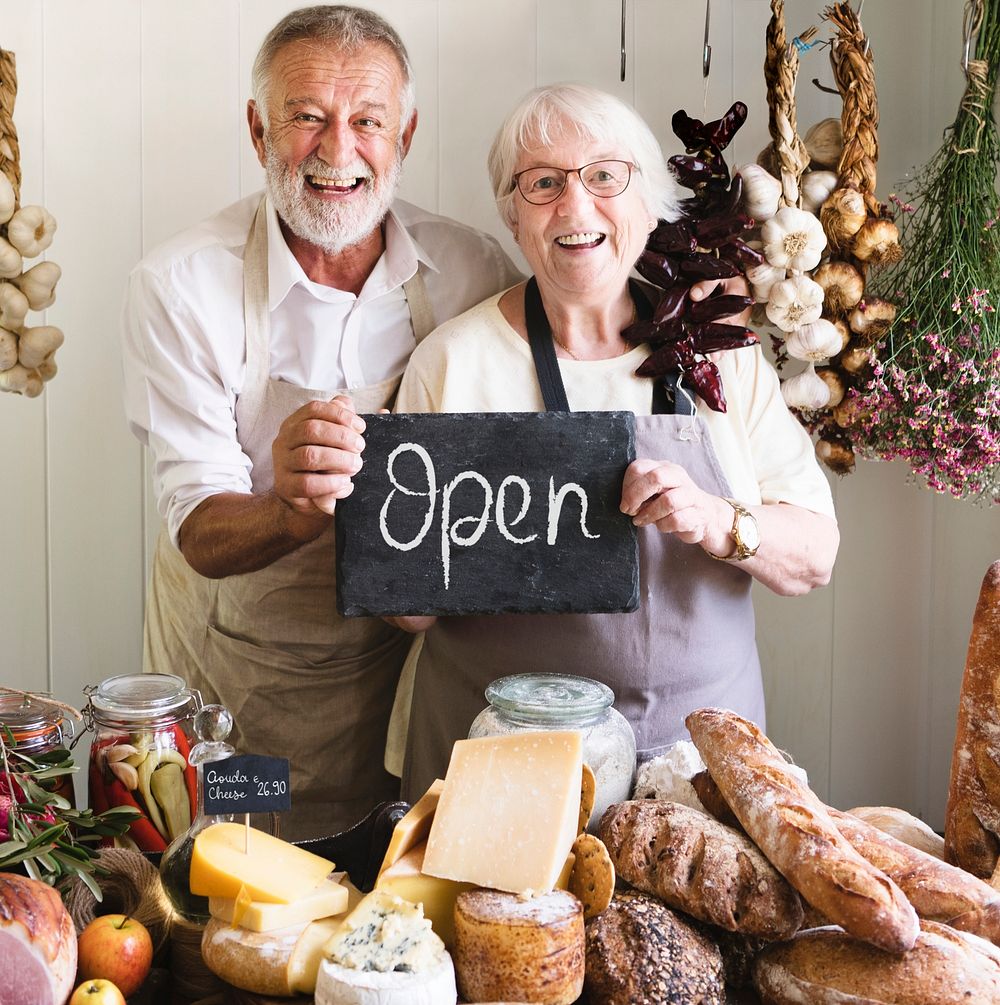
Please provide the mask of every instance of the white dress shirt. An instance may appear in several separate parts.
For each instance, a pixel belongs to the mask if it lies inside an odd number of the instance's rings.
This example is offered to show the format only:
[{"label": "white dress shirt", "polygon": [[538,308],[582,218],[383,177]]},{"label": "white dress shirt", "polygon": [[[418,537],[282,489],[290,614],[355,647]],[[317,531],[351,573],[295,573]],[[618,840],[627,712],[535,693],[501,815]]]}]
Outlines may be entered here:
[{"label": "white dress shirt", "polygon": [[[152,450],[154,493],[175,545],[184,519],[207,496],[221,492],[251,492],[251,463],[238,441],[233,408],[244,381],[243,254],[248,230],[261,196],[257,192],[156,248],[131,272],[123,313],[123,358],[126,412],[132,432]],[[415,345],[402,285],[424,264],[423,276],[437,325],[521,279],[516,269],[494,238],[398,200],[385,221],[386,248],[358,295],[311,282],[285,244],[274,208],[267,208],[271,378],[317,390],[317,396],[369,385],[400,375]]]}]

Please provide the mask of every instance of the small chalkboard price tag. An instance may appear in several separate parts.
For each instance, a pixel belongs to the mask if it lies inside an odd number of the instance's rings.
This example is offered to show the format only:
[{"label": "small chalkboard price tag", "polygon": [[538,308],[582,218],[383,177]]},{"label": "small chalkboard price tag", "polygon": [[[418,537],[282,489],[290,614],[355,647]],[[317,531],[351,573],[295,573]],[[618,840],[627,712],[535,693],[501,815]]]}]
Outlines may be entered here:
[{"label": "small chalkboard price tag", "polygon": [[284,811],[291,808],[289,759],[250,754],[233,756],[227,759],[203,763],[204,809],[206,813],[260,813]]},{"label": "small chalkboard price tag", "polygon": [[353,477],[354,491],[336,506],[337,609],[346,616],[436,614],[629,612],[638,605],[638,546],[635,526],[619,509],[624,473],[635,456],[635,416],[630,412],[545,412],[539,413],[419,414],[367,415],[362,471]]}]

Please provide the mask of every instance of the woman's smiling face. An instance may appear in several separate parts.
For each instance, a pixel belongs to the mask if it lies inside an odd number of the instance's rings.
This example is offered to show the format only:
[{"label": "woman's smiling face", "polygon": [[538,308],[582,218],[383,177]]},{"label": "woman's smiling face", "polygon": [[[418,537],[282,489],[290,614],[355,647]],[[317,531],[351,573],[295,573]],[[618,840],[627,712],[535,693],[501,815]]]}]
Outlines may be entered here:
[{"label": "woman's smiling face", "polygon": [[[621,295],[632,267],[645,247],[652,219],[641,198],[641,187],[634,176],[622,194],[609,198],[594,196],[583,185],[577,172],[567,176],[565,188],[555,201],[540,206],[526,201],[519,191],[514,195],[515,217],[514,235],[544,294],[550,297],[571,296],[576,299],[594,300]],[[593,140],[575,136],[569,128],[554,145],[525,148],[517,160],[516,172],[543,166],[572,169],[601,160],[632,160],[627,151]]]}]

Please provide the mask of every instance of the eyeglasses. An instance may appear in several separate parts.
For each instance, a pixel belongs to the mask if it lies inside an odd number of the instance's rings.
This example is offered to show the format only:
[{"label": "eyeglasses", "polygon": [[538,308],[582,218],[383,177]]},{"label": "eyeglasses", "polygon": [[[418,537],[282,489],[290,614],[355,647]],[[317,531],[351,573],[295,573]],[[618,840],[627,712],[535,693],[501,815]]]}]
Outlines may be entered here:
[{"label": "eyeglasses", "polygon": [[618,160],[601,160],[572,169],[565,169],[547,166],[529,168],[514,175],[514,181],[519,192],[527,202],[537,205],[548,204],[558,199],[565,191],[570,173],[577,173],[584,188],[593,195],[602,198],[611,198],[622,194],[628,186],[634,165],[629,162]]}]

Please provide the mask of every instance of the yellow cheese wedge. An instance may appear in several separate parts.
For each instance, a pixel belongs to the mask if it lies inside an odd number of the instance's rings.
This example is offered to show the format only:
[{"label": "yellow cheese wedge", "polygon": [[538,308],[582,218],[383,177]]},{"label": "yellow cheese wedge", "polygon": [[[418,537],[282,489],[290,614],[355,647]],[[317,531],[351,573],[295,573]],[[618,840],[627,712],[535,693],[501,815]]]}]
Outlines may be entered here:
[{"label": "yellow cheese wedge", "polygon": [[239,896],[234,900],[230,898],[209,897],[209,912],[211,916],[255,932],[266,932],[341,914],[347,910],[348,900],[348,890],[338,881],[344,874],[338,873],[325,879],[309,894],[288,904],[271,903],[250,900],[248,895],[243,906]]},{"label": "yellow cheese wedge", "polygon": [[190,870],[190,889],[195,895],[236,898],[243,884],[252,900],[286,904],[299,899],[312,892],[335,867],[332,862],[258,830],[250,828],[249,855],[245,850],[245,826],[237,823],[217,823],[200,832],[195,839]]},{"label": "yellow cheese wedge", "polygon": [[397,824],[394,829],[378,875],[380,875],[417,845],[426,841],[444,784],[443,780],[436,779],[424,795],[417,801]]},{"label": "yellow cheese wedge", "polygon": [[376,888],[395,895],[413,903],[422,904],[424,917],[430,920],[434,931],[449,949],[453,947],[455,938],[454,915],[455,902],[460,893],[473,888],[473,884],[424,875],[422,869],[426,847],[425,842],[414,847],[381,873],[376,883]]},{"label": "yellow cheese wedge", "polygon": [[554,888],[577,835],[582,771],[582,736],[576,731],[542,731],[458,741],[454,744],[444,786],[430,830],[423,865],[424,874],[514,893],[546,892]]},{"label": "yellow cheese wedge", "polygon": [[289,989],[293,993],[312,995],[316,987],[318,971],[324,958],[323,949],[327,942],[341,930],[346,914],[337,917],[321,919],[309,924],[294,946],[287,968]]}]

